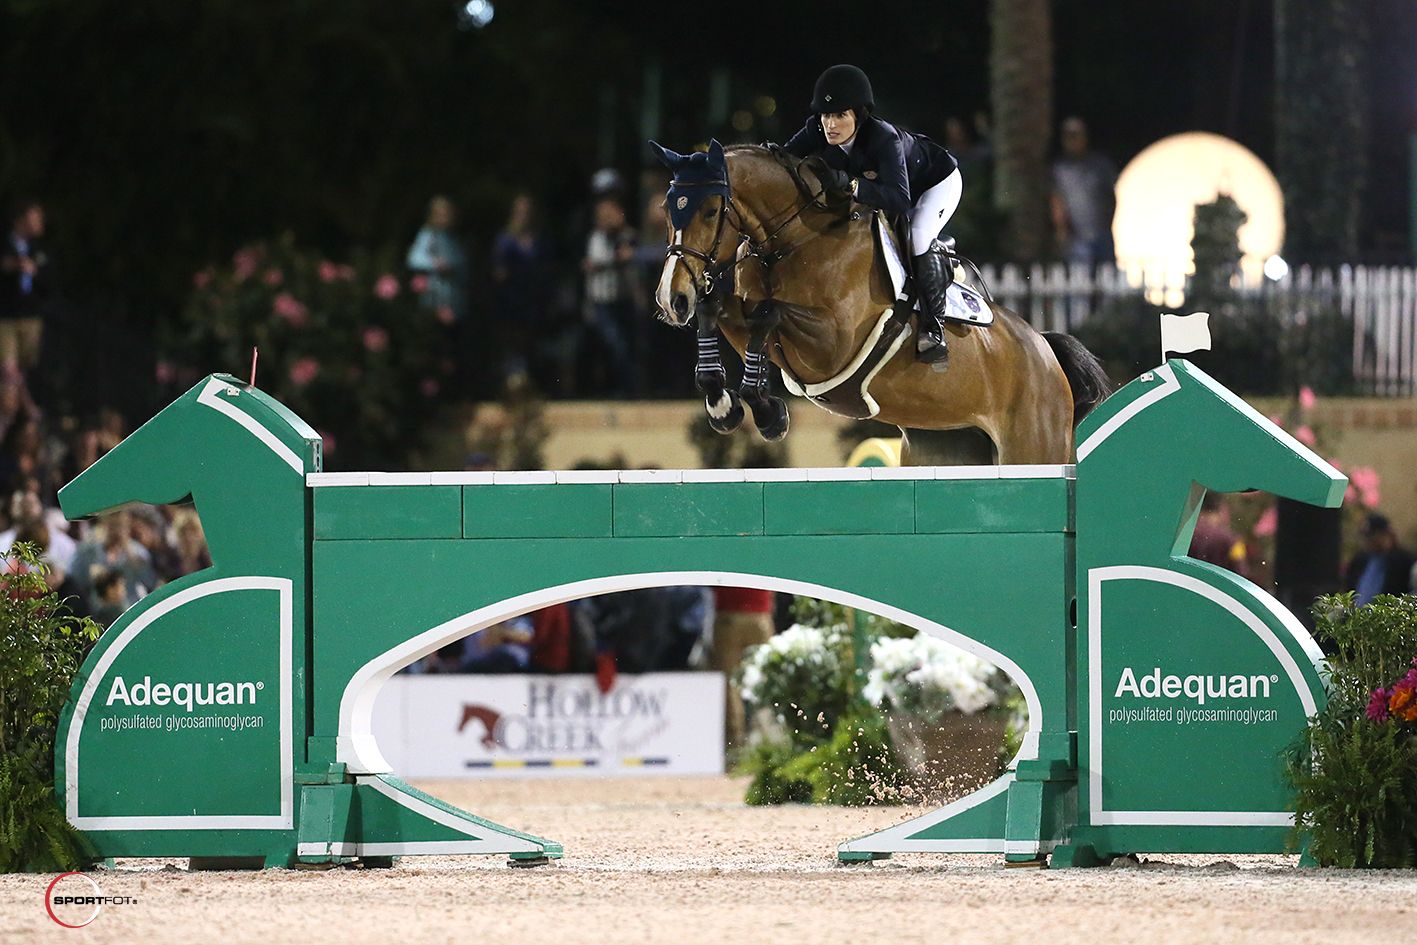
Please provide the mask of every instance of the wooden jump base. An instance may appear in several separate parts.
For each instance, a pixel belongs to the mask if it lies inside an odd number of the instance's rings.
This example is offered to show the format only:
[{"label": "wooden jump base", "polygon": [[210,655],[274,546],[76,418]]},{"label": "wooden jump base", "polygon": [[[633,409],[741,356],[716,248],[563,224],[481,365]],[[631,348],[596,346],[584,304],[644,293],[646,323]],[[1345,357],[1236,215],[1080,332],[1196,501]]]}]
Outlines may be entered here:
[{"label": "wooden jump base", "polygon": [[56,769],[60,803],[102,856],[261,857],[268,867],[421,854],[501,853],[528,863],[560,855],[561,845],[472,817],[391,777],[369,722],[379,687],[393,673],[439,647],[520,612],[617,589],[686,584],[765,587],[837,601],[912,625],[999,665],[1022,687],[1031,727],[1008,775],[943,809],[839,846],[842,861],[879,858],[897,851],[1003,853],[1007,859],[1083,865],[1120,852],[1279,852],[1291,823],[1281,755],[1324,700],[1316,647],[1295,618],[1247,580],[1184,556],[1204,490],[1260,489],[1330,508],[1342,502],[1346,478],[1187,362],[1175,360],[1140,378],[1099,407],[1080,428],[1077,466],[378,474],[321,473],[320,437],[270,397],[225,375],[206,378],[60,492],[68,517],[90,516],[132,502],[196,502],[215,564],[146,596],[106,632],[84,666],[59,729]]}]

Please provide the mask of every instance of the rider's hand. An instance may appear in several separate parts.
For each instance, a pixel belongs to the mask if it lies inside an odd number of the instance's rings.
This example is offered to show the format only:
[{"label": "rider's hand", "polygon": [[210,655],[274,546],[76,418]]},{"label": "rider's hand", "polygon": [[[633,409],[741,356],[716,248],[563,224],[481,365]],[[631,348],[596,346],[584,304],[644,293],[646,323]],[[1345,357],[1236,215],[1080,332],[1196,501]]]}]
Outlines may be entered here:
[{"label": "rider's hand", "polygon": [[827,168],[820,172],[819,177],[825,195],[848,196],[851,192],[852,186],[850,177],[846,172],[831,168]]}]

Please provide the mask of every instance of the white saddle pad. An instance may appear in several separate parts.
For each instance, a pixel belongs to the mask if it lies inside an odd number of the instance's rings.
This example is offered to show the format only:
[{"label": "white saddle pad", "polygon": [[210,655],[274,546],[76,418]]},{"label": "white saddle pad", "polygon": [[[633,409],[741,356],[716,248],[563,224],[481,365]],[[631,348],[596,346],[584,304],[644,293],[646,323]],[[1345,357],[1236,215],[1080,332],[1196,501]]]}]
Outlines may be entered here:
[{"label": "white saddle pad", "polygon": [[[961,284],[963,272],[955,266],[955,280],[946,291],[946,319],[978,325],[991,325],[995,319],[992,309],[975,291]],[[878,212],[874,217],[879,240],[890,276],[896,299],[902,298],[907,277],[907,270],[893,234],[885,222],[884,215]],[[913,308],[919,310],[918,294]]]}]

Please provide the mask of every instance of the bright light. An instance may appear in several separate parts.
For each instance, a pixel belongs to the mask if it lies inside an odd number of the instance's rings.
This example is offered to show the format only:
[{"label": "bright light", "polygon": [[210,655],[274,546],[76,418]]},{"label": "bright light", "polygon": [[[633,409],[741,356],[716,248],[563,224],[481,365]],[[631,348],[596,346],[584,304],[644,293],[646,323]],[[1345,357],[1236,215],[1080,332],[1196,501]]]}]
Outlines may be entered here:
[{"label": "bright light", "polygon": [[459,25],[465,29],[470,28],[481,29],[491,22],[495,13],[493,3],[489,0],[468,0],[459,11]]},{"label": "bright light", "polygon": [[1284,232],[1283,196],[1273,175],[1261,160],[1240,144],[1215,134],[1193,132],[1170,136],[1144,149],[1121,173],[1116,188],[1117,206],[1113,229],[1118,260],[1133,284],[1146,284],[1158,298],[1179,296],[1187,275],[1194,271],[1191,247],[1195,204],[1212,202],[1220,192],[1232,196],[1247,215],[1247,223],[1239,228],[1242,273],[1247,284],[1258,284],[1267,261],[1282,247]]},{"label": "bright light", "polygon": [[1264,275],[1268,278],[1274,281],[1278,281],[1284,278],[1289,272],[1289,267],[1287,263],[1283,258],[1276,254],[1271,256],[1265,261],[1263,269]]}]

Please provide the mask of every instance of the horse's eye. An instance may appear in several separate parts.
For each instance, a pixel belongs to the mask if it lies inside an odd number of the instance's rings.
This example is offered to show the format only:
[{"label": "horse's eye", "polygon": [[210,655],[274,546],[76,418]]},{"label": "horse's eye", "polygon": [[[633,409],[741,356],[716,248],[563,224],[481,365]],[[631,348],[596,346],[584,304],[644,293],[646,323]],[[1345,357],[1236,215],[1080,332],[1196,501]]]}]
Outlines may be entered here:
[{"label": "horse's eye", "polygon": [[707,220],[710,220],[714,218],[717,212],[714,208],[709,207],[702,210],[702,217]]}]

